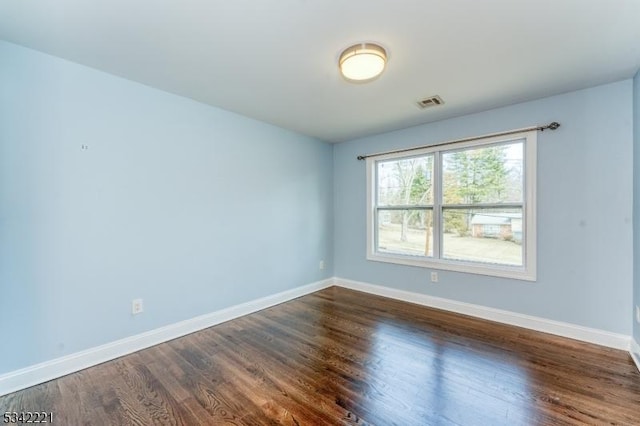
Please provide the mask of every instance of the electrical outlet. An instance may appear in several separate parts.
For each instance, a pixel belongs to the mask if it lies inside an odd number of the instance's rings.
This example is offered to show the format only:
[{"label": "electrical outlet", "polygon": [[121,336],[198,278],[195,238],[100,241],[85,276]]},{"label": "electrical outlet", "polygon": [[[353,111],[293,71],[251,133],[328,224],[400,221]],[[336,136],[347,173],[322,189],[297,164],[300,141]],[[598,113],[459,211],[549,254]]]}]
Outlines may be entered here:
[{"label": "electrical outlet", "polygon": [[431,282],[436,283],[437,283],[439,279],[438,277],[438,273],[436,272],[431,272]]},{"label": "electrical outlet", "polygon": [[142,313],[144,309],[143,308],[143,299],[136,299],[132,300],[132,314],[134,315]]},{"label": "electrical outlet", "polygon": [[639,324],[640,322],[640,306],[636,305],[636,320]]},{"label": "electrical outlet", "polygon": [[322,259],[319,263],[319,268],[320,270],[324,270],[325,268],[325,261],[323,260]]}]

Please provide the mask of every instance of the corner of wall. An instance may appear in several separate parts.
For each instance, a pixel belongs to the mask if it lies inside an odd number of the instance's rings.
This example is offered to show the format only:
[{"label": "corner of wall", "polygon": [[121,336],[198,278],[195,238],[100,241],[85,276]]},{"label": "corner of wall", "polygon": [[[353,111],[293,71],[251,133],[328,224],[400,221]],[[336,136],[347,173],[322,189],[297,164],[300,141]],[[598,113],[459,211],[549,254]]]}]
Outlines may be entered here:
[{"label": "corner of wall", "polygon": [[639,372],[640,372],[640,345],[636,339],[632,337],[630,345],[630,354]]},{"label": "corner of wall", "polygon": [[640,69],[633,78],[633,165],[633,262],[634,266],[633,273],[633,285],[632,328],[632,347],[635,343],[635,355],[634,359],[640,370],[640,349],[637,344],[640,340],[640,324],[636,317],[636,311],[640,305]]}]

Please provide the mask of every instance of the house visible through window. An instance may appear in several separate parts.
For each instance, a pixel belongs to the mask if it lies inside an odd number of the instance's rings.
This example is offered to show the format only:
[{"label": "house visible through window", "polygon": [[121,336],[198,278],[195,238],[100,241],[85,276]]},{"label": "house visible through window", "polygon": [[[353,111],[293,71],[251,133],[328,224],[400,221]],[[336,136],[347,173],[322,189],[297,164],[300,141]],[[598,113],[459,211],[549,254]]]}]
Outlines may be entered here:
[{"label": "house visible through window", "polygon": [[368,182],[368,259],[372,260],[472,273],[535,280],[535,211],[536,131],[495,138],[486,138],[414,151],[367,158]]}]

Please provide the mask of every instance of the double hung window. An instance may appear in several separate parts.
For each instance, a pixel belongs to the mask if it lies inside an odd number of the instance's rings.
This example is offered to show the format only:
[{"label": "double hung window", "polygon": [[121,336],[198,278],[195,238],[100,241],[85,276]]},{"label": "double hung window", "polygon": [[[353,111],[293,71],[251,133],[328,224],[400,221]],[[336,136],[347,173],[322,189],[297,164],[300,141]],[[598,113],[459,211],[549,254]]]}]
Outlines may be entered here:
[{"label": "double hung window", "polygon": [[531,131],[499,137],[486,138],[367,158],[368,194],[368,225],[367,258],[371,260],[535,281],[536,256],[535,205],[536,160],[536,131]]}]

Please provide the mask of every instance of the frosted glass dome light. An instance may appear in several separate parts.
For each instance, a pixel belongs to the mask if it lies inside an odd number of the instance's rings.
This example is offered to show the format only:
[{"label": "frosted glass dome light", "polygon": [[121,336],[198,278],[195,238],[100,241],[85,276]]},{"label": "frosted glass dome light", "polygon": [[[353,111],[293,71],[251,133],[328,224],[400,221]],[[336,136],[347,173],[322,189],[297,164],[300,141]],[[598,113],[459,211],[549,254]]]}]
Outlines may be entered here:
[{"label": "frosted glass dome light", "polygon": [[369,43],[360,43],[347,48],[340,56],[339,65],[342,75],[348,80],[362,82],[368,81],[374,79],[384,71],[387,60],[386,50],[377,44]]}]

